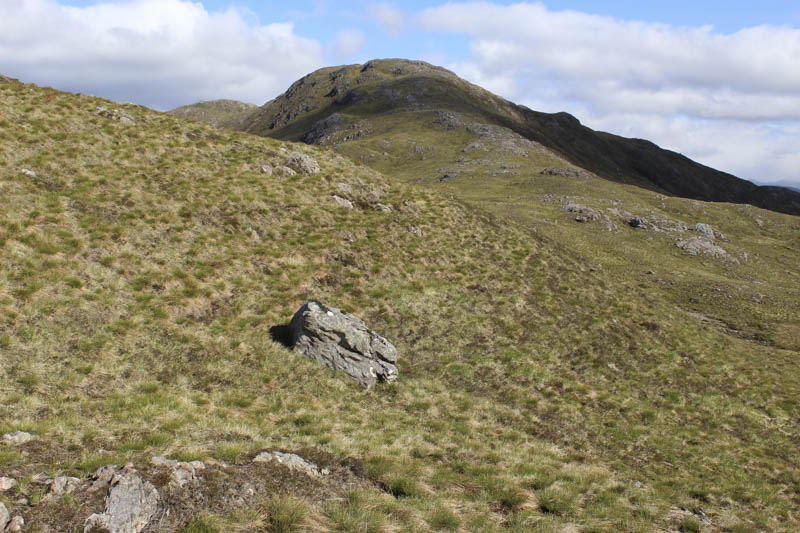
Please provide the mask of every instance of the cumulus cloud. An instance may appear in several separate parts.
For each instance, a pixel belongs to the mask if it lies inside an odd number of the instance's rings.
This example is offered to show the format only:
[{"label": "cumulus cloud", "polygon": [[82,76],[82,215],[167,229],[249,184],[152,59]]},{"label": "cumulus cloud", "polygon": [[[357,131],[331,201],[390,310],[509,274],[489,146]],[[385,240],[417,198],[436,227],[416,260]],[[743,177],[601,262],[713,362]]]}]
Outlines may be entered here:
[{"label": "cumulus cloud", "polygon": [[393,5],[386,3],[379,4],[373,4],[368,7],[367,13],[368,17],[378,23],[382,30],[391,35],[399,35],[401,32],[405,23],[405,14]]},{"label": "cumulus cloud", "polygon": [[366,43],[363,33],[357,30],[345,30],[337,33],[333,46],[333,54],[338,59],[344,59],[349,57],[363,49]]},{"label": "cumulus cloud", "polygon": [[26,81],[46,84],[60,89],[88,92],[118,100],[133,101],[159,109],[166,109],[200,100],[232,98],[260,104],[284,90],[292,81],[323,64],[324,50],[318,42],[297,36],[291,23],[259,24],[251,13],[233,8],[220,12],[208,12],[200,3],[183,0],[114,0],[83,7],[64,6],[55,0],[1,0],[0,5],[0,72]]},{"label": "cumulus cloud", "polygon": [[469,59],[449,67],[458,73],[514,101],[522,101],[541,111],[571,111],[589,126],[631,136],[647,138],[713,166],[756,181],[800,184],[797,150],[800,125],[800,30],[791,27],[755,26],[730,34],[716,33],[711,26],[683,27],[624,20],[573,11],[551,11],[542,3],[497,4],[482,2],[478,3],[450,3],[420,12],[418,21],[429,30],[463,33],[470,37]]}]

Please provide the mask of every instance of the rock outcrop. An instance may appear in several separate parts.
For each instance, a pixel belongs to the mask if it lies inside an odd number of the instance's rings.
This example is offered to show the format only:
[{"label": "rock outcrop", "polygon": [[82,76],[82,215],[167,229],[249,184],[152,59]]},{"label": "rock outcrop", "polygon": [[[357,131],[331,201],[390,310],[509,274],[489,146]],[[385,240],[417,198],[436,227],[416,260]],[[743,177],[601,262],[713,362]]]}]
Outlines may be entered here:
[{"label": "rock outcrop", "polygon": [[690,237],[692,238],[682,239],[676,242],[675,245],[689,254],[693,256],[702,255],[710,256],[733,264],[739,264],[739,260],[730,255],[726,250],[715,244],[706,237]]},{"label": "rock outcrop", "polygon": [[354,316],[312,300],[305,303],[293,316],[290,326],[291,344],[294,350],[308,358],[334,370],[343,371],[360,384],[369,387],[378,382],[391,382],[397,380],[398,372],[395,364],[397,357],[397,350],[389,341],[369,329],[362,320]]},{"label": "rock outcrop", "polygon": [[91,515],[86,521],[83,533],[90,533],[94,531],[107,531],[111,533],[139,533],[145,529],[157,510],[159,497],[158,493],[152,484],[143,480],[132,471],[124,471],[115,474],[111,482],[111,487],[106,498],[104,513]]},{"label": "rock outcrop", "polygon": [[253,462],[259,463],[274,462],[285,466],[291,470],[302,473],[311,477],[318,477],[329,473],[328,469],[321,469],[315,464],[304,459],[298,455],[289,453],[264,451],[253,458]]}]

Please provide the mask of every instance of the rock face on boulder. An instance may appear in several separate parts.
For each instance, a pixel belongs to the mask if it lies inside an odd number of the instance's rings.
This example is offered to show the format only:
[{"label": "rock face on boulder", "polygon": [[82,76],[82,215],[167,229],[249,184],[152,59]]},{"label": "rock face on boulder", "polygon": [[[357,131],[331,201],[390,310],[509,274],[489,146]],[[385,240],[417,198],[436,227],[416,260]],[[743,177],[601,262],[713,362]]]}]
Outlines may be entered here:
[{"label": "rock face on boulder", "polygon": [[159,495],[153,485],[130,472],[123,472],[115,474],[111,482],[111,488],[106,498],[105,511],[101,514],[93,514],[86,521],[84,532],[88,533],[94,530],[99,531],[107,531],[111,533],[139,533],[146,527],[157,510]]},{"label": "rock face on boulder", "polygon": [[391,382],[397,380],[398,372],[395,364],[397,357],[396,348],[384,338],[368,329],[362,320],[354,316],[312,300],[305,303],[293,316],[290,326],[291,344],[294,349],[309,359],[320,363],[332,369],[345,372],[360,384],[369,387],[378,382]]}]

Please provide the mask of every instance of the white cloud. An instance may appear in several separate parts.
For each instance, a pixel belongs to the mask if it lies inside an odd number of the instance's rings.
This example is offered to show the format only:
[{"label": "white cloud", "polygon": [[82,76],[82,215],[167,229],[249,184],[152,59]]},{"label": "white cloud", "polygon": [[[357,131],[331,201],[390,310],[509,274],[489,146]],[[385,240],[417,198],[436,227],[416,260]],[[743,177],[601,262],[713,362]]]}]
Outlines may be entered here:
[{"label": "white cloud", "polygon": [[796,148],[800,143],[800,30],[789,27],[756,26],[730,34],[716,33],[711,26],[681,27],[616,19],[573,11],[551,11],[542,3],[495,4],[485,3],[452,3],[420,12],[419,21],[426,29],[467,34],[470,38],[469,60],[450,66],[455,72],[512,100],[524,102],[534,109],[545,111],[569,111],[590,126],[625,135],[647,138],[715,167],[757,181],[800,185],[800,167]]},{"label": "white cloud", "polygon": [[345,30],[337,33],[333,47],[333,53],[336,59],[345,59],[351,56],[357,52],[363,49],[366,43],[364,36],[359,30]]},{"label": "white cloud", "polygon": [[60,89],[88,92],[118,100],[127,100],[162,109],[207,99],[232,98],[260,104],[281,92],[294,80],[323,65],[324,51],[320,43],[297,36],[291,23],[259,24],[251,13],[233,8],[223,12],[209,12],[200,3],[181,0],[116,0],[83,7],[67,7],[53,0],[1,0],[0,5],[0,72],[26,81],[46,84]]},{"label": "white cloud", "polygon": [[397,36],[401,33],[405,23],[405,14],[393,5],[387,3],[371,4],[366,11],[369,18],[377,22],[383,31],[391,35]]}]

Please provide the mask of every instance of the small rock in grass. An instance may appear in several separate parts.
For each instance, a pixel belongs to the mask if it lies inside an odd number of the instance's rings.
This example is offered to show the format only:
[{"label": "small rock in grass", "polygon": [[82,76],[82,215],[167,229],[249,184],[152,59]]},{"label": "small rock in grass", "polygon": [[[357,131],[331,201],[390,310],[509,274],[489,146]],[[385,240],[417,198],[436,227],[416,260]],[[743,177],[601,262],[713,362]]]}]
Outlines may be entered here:
[{"label": "small rock in grass", "polygon": [[276,462],[288,467],[290,470],[300,472],[312,477],[318,477],[329,473],[328,469],[321,469],[315,464],[306,460],[295,454],[279,452],[260,452],[253,460],[253,462],[263,463],[268,462]]},{"label": "small rock in grass", "polygon": [[347,209],[352,209],[355,207],[354,206],[353,202],[345,198],[343,198],[337,195],[333,195],[333,199],[337,202],[336,203],[343,207]]},{"label": "small rock in grass", "polygon": [[10,520],[10,516],[8,511],[5,505],[0,501],[0,531],[3,531]]},{"label": "small rock in grass", "polygon": [[12,489],[17,483],[15,479],[8,477],[0,477],[0,491],[6,491]]},{"label": "small rock in grass", "polygon": [[50,484],[50,493],[55,496],[61,496],[72,493],[81,484],[81,480],[75,477],[59,476],[54,478]]},{"label": "small rock in grass", "polygon": [[315,174],[321,171],[319,164],[312,156],[298,152],[292,152],[287,159],[287,165],[297,171],[307,174]]},{"label": "small rock in grass", "polygon": [[23,527],[25,523],[24,518],[20,516],[15,516],[10,522],[7,527],[6,533],[20,533],[23,531]]},{"label": "small rock in grass", "polygon": [[21,431],[17,431],[13,433],[4,434],[3,439],[4,443],[14,445],[19,445],[24,444],[34,439],[35,437],[29,433]]}]

